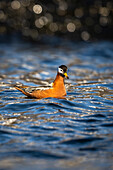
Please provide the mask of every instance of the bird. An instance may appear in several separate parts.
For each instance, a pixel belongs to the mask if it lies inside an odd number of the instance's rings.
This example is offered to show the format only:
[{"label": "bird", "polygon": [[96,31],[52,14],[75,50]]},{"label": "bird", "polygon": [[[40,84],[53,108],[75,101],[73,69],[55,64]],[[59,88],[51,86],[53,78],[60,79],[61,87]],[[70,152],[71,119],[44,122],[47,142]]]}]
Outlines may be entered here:
[{"label": "bird", "polygon": [[58,68],[56,77],[51,86],[52,87],[45,87],[41,88],[39,87],[23,86],[24,85],[20,86],[16,85],[15,88],[20,91],[25,95],[30,98],[35,98],[39,99],[46,98],[65,98],[66,94],[67,95],[65,86],[64,81],[65,78],[69,79],[68,75],[67,74],[67,66],[63,65],[60,65]]}]

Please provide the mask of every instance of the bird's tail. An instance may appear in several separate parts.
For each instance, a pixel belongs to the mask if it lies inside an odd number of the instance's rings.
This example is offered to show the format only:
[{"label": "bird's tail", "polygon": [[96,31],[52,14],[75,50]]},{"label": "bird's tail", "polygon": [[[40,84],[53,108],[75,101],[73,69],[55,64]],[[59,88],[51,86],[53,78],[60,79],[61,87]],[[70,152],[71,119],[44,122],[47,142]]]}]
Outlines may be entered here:
[{"label": "bird's tail", "polygon": [[13,87],[20,91],[25,95],[29,97],[31,97],[31,95],[27,92],[24,90],[29,87],[27,86],[20,86],[16,85]]}]

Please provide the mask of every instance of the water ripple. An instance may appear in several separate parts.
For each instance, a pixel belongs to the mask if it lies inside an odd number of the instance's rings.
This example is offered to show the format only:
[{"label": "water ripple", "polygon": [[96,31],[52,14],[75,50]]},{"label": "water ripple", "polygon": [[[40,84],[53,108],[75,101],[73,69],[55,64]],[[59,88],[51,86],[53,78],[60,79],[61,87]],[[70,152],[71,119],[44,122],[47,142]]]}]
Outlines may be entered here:
[{"label": "water ripple", "polygon": [[[109,168],[113,166],[112,158],[111,154],[113,146],[112,137],[113,139],[113,57],[112,42],[99,42],[101,43],[83,44],[72,44],[67,48],[58,46],[57,48],[45,46],[39,46],[39,47],[30,44],[30,49],[28,44],[24,45],[15,45],[14,47],[10,46],[2,55],[5,55],[1,58],[0,67],[0,125],[0,160],[7,160],[9,156],[17,159],[26,158],[27,165],[29,162],[29,157],[34,163],[35,167],[37,160],[42,159],[48,162],[51,160],[61,161],[55,164],[58,170],[62,165],[67,165],[68,169],[74,168],[75,163],[80,161],[84,166],[84,159],[88,161],[92,158],[99,167],[100,163],[96,158],[100,155],[99,159],[109,162]],[[60,65],[65,63],[69,68],[69,75],[70,79],[66,81],[67,95],[65,99],[60,99],[50,98],[38,100],[39,99],[30,99],[26,97],[20,92],[14,89],[12,85],[18,83],[32,86],[45,85],[52,82],[56,74],[56,68]],[[0,50],[7,48],[5,45],[1,45]],[[83,169],[82,164],[80,169]],[[108,160],[108,154],[109,156],[109,161]]]}]

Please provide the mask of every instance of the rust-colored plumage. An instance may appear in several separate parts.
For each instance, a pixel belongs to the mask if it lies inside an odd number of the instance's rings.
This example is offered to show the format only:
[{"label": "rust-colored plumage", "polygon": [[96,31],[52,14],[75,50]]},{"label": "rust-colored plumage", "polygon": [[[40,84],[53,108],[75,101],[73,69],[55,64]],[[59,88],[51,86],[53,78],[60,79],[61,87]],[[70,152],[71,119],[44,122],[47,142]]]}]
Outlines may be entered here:
[{"label": "rust-colored plumage", "polygon": [[55,78],[54,82],[53,82],[51,87],[47,88],[43,88],[39,89],[36,87],[23,86],[19,87],[20,86],[15,86],[15,88],[19,90],[24,94],[29,97],[34,98],[39,98],[37,99],[46,98],[52,97],[55,98],[61,98],[65,96],[66,96],[66,91],[64,83],[64,78],[67,77],[68,79],[67,72],[67,67],[64,65],[60,65],[62,66],[59,66],[56,78]]}]

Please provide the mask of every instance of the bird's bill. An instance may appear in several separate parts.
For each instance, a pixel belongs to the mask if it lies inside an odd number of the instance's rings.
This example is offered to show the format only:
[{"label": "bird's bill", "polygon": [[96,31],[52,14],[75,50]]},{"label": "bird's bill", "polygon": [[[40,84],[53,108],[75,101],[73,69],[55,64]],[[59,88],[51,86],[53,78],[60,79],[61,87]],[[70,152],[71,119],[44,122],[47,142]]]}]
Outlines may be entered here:
[{"label": "bird's bill", "polygon": [[68,79],[69,79],[68,75],[66,74],[68,73],[64,73],[64,76]]}]

